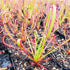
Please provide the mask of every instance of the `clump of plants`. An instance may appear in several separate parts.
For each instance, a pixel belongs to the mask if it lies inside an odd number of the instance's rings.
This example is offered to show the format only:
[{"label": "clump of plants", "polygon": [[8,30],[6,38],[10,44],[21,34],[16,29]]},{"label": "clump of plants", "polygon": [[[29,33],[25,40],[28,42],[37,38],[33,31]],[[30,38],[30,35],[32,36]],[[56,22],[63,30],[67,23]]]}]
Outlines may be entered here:
[{"label": "clump of plants", "polygon": [[[1,13],[1,18],[2,18],[1,20],[3,28],[0,32],[0,33],[3,32],[4,34],[3,38],[2,40],[5,45],[11,48],[16,49],[22,53],[22,54],[26,56],[31,60],[32,60],[33,65],[36,65],[41,67],[45,69],[46,70],[48,69],[42,65],[42,63],[47,61],[51,59],[46,57],[48,56],[48,55],[54,52],[59,48],[60,48],[68,54],[70,54],[69,46],[68,48],[67,46],[68,50],[67,52],[62,46],[68,42],[70,41],[70,37],[66,38],[65,30],[63,31],[65,36],[65,40],[61,43],[59,45],[55,39],[58,35],[55,33],[58,28],[59,30],[59,27],[61,27],[65,29],[65,28],[67,24],[63,26],[62,25],[62,24],[67,16],[67,10],[64,15],[64,10],[63,5],[60,10],[59,12],[57,6],[58,5],[53,4],[49,4],[49,1],[48,0],[44,1],[45,0],[41,1],[39,0],[38,2],[35,0],[34,1],[30,0],[30,3],[25,5],[26,1],[24,0],[22,5],[20,7],[22,8],[19,8],[19,5],[17,9],[14,4],[14,9],[10,6],[8,2],[6,2],[5,6],[3,0],[2,3],[2,11],[5,11]],[[8,43],[7,43],[5,39],[6,37],[10,37],[8,38],[12,40],[10,41],[17,45],[15,46],[16,45],[12,45]],[[6,11],[7,4],[9,6]],[[51,43],[53,44],[49,47],[48,45],[51,44]],[[25,44],[25,42],[27,44],[27,48]],[[41,33],[41,34],[38,33],[42,32]],[[16,5],[18,5],[17,3]]]}]

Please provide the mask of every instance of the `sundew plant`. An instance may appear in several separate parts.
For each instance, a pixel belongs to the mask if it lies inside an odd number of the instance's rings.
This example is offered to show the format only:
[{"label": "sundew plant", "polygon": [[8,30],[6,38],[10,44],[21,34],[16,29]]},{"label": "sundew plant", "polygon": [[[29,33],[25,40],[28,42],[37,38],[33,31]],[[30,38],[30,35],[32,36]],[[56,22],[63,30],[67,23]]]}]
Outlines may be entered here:
[{"label": "sundew plant", "polygon": [[[18,0],[17,1],[15,0],[14,1],[12,0],[12,2],[11,4],[11,0],[7,1],[7,2],[2,0],[1,9],[2,9],[1,12],[2,10],[1,17],[2,18],[1,21],[2,23],[0,24],[3,24],[3,28],[0,32],[0,33],[3,32],[4,34],[3,38],[2,40],[4,44],[11,48],[16,49],[22,53],[22,54],[27,56],[34,64],[35,66],[36,64],[41,67],[42,67],[46,70],[48,69],[42,65],[42,63],[48,61],[50,58],[45,57],[47,56],[51,53],[55,52],[58,48],[60,48],[64,50],[66,52],[64,48],[61,46],[67,43],[70,39],[70,38],[66,39],[65,41],[60,44],[57,44],[57,46],[55,46],[56,43],[55,38],[57,35],[53,33],[60,27],[61,27],[62,23],[67,16],[66,15],[67,11],[64,16],[63,13],[64,9],[63,6],[61,7],[60,12],[58,12],[57,7],[54,3],[55,3],[55,2],[51,4],[49,4],[49,0],[38,0],[40,1],[34,0],[22,0],[19,2],[20,4],[18,5]],[[10,42],[14,42],[14,44],[18,45],[16,46],[12,45],[6,42],[5,38],[8,37],[13,41]],[[37,33],[41,30],[44,30],[42,31],[41,32],[42,36],[41,36]],[[52,46],[48,47],[48,46],[52,41]],[[25,46],[24,43],[27,43],[28,47]],[[56,18],[59,21],[57,22],[56,23]],[[70,52],[70,50],[68,50],[68,55]],[[48,51],[44,53],[45,50],[46,50]],[[42,26],[41,27],[41,22],[42,22]],[[13,6],[10,5],[14,4],[13,5]],[[30,27],[30,29],[27,28]],[[17,36],[16,37],[16,38],[13,37]],[[46,43],[47,41],[47,45]],[[57,16],[58,15],[60,16]],[[46,18],[43,18],[44,17]],[[43,23],[42,21],[43,20]],[[47,49],[48,48],[50,49]]]}]

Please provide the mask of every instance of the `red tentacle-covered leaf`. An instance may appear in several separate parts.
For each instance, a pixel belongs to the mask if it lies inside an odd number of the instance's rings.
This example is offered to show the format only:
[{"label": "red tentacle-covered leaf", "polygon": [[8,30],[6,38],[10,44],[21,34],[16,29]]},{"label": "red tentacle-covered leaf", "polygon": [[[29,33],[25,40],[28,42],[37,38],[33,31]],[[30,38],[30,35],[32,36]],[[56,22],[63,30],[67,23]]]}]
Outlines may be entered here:
[{"label": "red tentacle-covered leaf", "polygon": [[69,48],[68,53],[70,56],[70,50]]},{"label": "red tentacle-covered leaf", "polygon": [[[15,49],[16,49],[20,52],[24,54],[24,50],[23,52],[19,47],[11,45],[6,43],[4,39],[5,39],[6,35],[4,35],[2,39],[4,45],[5,45],[10,48]],[[2,53],[1,51],[0,53]]]},{"label": "red tentacle-covered leaf", "polygon": [[15,49],[16,49],[18,48],[11,45],[6,43],[4,39],[5,39],[6,35],[4,35],[2,39],[3,43],[4,44],[10,48]]}]

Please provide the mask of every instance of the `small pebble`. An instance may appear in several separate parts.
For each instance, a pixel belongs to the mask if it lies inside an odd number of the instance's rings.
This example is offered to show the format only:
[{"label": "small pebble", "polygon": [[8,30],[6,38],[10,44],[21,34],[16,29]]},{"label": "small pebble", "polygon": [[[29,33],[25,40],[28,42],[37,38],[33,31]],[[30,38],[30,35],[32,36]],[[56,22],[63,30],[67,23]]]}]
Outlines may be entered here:
[{"label": "small pebble", "polygon": [[55,70],[60,70],[58,69],[57,69]]},{"label": "small pebble", "polygon": [[64,39],[61,40],[64,41]]},{"label": "small pebble", "polygon": [[59,43],[61,40],[58,40]]},{"label": "small pebble", "polygon": [[35,66],[34,70],[38,70]]},{"label": "small pebble", "polygon": [[24,64],[25,68],[27,65],[26,61]]},{"label": "small pebble", "polygon": [[22,69],[23,67],[23,65],[21,64]]},{"label": "small pebble", "polygon": [[12,51],[13,52],[15,52],[14,48]]},{"label": "small pebble", "polygon": [[53,70],[56,70],[55,66],[54,68],[53,66]]},{"label": "small pebble", "polygon": [[23,63],[22,62],[21,60],[19,64]]},{"label": "small pebble", "polygon": [[20,70],[18,66],[17,70]]},{"label": "small pebble", "polygon": [[24,70],[25,70],[25,68],[21,69]]},{"label": "small pebble", "polygon": [[8,51],[11,53],[11,50]]},{"label": "small pebble", "polygon": [[16,51],[15,55],[19,55],[18,51],[17,53]]},{"label": "small pebble", "polygon": [[17,60],[14,61],[17,62]]}]

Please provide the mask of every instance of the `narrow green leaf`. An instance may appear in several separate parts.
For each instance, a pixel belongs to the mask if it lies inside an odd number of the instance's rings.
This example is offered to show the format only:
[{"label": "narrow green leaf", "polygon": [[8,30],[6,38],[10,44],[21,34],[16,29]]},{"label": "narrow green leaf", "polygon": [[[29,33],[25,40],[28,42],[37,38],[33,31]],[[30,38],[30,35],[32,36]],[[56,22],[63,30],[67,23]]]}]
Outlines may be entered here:
[{"label": "narrow green leaf", "polygon": [[46,31],[49,21],[51,13],[51,9],[48,14],[46,22],[45,31],[46,33]]},{"label": "narrow green leaf", "polygon": [[54,4],[53,6],[53,12],[51,24],[47,35],[43,42],[42,49],[41,47],[40,53],[41,53],[44,47],[46,41],[48,37],[49,37],[53,27],[55,21],[56,13],[56,8]]},{"label": "narrow green leaf", "polygon": [[53,13],[51,23],[48,33],[45,39],[45,40],[49,37],[51,32],[54,25],[55,20],[56,16],[56,7],[57,6],[53,5]]},{"label": "narrow green leaf", "polygon": [[42,40],[41,41],[38,47],[37,45],[38,41],[42,38],[43,39],[42,37],[39,37],[37,41],[36,38],[37,40],[37,32],[36,31],[34,32],[35,38],[35,52],[34,59],[37,60],[39,56],[39,53],[41,48]]}]

